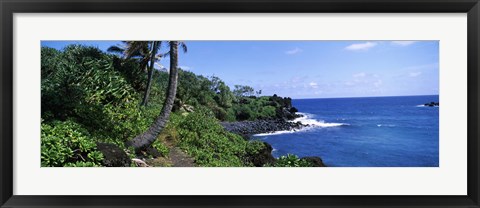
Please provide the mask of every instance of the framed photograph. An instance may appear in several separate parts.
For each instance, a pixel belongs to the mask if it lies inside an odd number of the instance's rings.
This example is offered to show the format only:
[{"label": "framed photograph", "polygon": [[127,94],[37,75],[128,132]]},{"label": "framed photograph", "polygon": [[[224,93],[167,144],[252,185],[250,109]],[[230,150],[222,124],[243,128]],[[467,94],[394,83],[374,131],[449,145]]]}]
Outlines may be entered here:
[{"label": "framed photograph", "polygon": [[170,1],[156,0],[136,2],[131,0],[93,1],[28,1],[1,1],[2,20],[1,27],[1,148],[0,207],[7,207],[269,207],[352,207],[367,206],[398,207],[479,207],[479,137],[478,133],[479,55],[479,0],[371,1],[367,0],[321,1],[260,0],[255,2],[202,0]]}]

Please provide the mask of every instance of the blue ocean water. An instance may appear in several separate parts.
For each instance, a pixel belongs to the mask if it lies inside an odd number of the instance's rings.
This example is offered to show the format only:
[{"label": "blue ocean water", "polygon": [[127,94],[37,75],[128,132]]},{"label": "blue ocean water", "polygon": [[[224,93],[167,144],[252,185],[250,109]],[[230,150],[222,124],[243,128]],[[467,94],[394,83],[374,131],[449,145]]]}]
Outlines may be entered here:
[{"label": "blue ocean water", "polygon": [[274,147],[273,155],[277,157],[291,153],[301,157],[308,156],[320,156],[327,166],[342,167],[438,167],[439,163],[439,107],[424,107],[423,103],[440,101],[438,95],[426,96],[377,97],[359,98],[298,99],[293,99],[293,105],[306,116],[297,120],[303,123],[307,123],[313,126],[296,132],[279,132],[271,134],[265,134],[255,135],[254,138],[265,141]]}]

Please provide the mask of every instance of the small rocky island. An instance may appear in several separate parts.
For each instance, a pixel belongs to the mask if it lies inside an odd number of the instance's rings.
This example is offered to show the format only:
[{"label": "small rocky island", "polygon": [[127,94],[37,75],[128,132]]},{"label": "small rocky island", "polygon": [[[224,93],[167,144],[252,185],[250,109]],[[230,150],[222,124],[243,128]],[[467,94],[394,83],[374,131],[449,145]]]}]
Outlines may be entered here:
[{"label": "small rocky island", "polygon": [[439,102],[431,102],[429,103],[425,103],[424,106],[432,107],[436,107],[437,106],[438,107],[439,106]]}]

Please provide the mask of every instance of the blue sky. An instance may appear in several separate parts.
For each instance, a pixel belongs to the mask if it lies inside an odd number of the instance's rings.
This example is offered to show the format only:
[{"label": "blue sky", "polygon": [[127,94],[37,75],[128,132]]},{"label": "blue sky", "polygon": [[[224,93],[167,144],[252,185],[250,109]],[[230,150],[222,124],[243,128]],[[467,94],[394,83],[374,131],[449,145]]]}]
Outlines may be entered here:
[{"label": "blue sky", "polygon": [[[383,96],[420,95],[437,95],[439,87],[439,41],[433,41],[186,41],[188,52],[179,54],[179,64],[183,69],[206,76],[214,75],[219,77],[232,87],[236,84],[253,86],[256,90],[262,90],[262,95],[270,95],[275,94],[297,98],[363,97]],[[104,51],[109,47],[121,43],[118,41],[42,41],[42,45],[59,49],[73,43],[95,46]],[[168,60],[161,60],[159,64],[169,68]]]}]

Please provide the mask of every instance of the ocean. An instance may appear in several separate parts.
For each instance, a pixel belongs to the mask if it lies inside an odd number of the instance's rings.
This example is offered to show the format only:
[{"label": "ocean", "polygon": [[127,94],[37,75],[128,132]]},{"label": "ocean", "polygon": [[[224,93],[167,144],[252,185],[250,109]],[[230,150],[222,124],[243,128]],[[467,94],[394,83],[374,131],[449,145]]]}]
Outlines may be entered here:
[{"label": "ocean", "polygon": [[286,131],[254,135],[254,139],[262,140],[272,145],[274,158],[289,154],[294,154],[300,157],[311,156],[319,156],[327,166],[334,167],[439,167],[439,107],[431,107],[423,106],[424,103],[439,102],[439,95],[425,96],[372,97],[358,98],[294,99],[292,103],[304,117],[295,120],[311,126],[294,132]]}]

